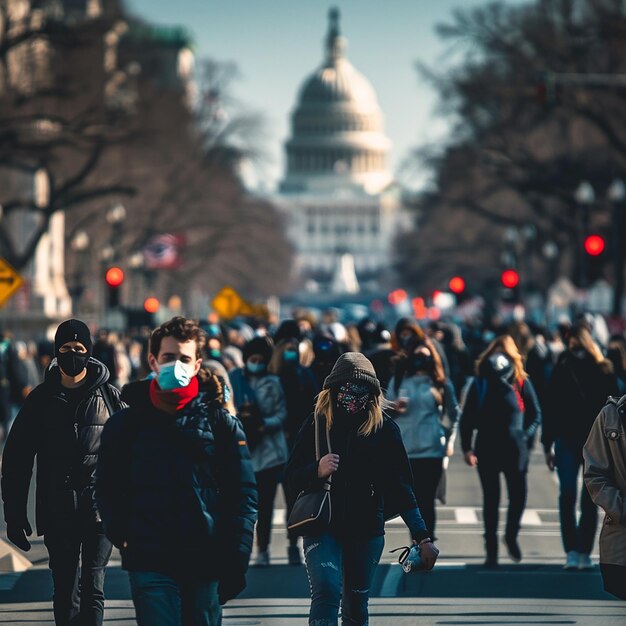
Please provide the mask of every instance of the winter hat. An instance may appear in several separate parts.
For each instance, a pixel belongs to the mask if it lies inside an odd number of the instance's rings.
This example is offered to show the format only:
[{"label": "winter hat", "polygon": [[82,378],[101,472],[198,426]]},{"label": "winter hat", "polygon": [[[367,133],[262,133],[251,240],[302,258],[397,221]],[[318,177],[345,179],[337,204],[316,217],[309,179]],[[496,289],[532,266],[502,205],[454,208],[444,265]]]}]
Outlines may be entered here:
[{"label": "winter hat", "polygon": [[74,341],[78,341],[84,345],[89,355],[93,353],[93,345],[90,331],[85,323],[76,319],[70,319],[61,323],[58,327],[55,335],[54,346],[55,354],[58,354],[61,347],[66,343]]},{"label": "winter hat", "polygon": [[371,386],[374,390],[376,395],[380,394],[381,390],[379,381],[372,363],[362,353],[354,352],[348,352],[341,355],[337,360],[331,372],[325,380],[323,387],[325,389],[338,386],[349,381],[360,382],[364,382]]},{"label": "winter hat", "polygon": [[265,362],[268,363],[272,357],[273,351],[273,342],[269,337],[262,336],[256,337],[245,344],[243,348],[243,359],[245,363],[252,354],[261,354]]},{"label": "winter hat", "polygon": [[289,319],[283,321],[278,328],[274,336],[275,343],[277,344],[284,340],[289,340],[294,339],[300,342],[302,337],[302,333],[298,324],[295,319]]}]

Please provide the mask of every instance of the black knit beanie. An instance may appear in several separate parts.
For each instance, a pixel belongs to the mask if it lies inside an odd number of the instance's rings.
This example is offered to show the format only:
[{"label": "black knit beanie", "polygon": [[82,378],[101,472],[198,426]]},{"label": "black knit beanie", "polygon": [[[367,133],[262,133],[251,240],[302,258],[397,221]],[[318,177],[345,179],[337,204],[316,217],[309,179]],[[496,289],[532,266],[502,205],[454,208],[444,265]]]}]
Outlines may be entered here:
[{"label": "black knit beanie", "polygon": [[294,339],[300,342],[302,335],[298,324],[294,319],[289,319],[283,321],[278,328],[274,336],[274,340],[276,344],[284,340],[290,340]]},{"label": "black knit beanie", "polygon": [[273,353],[273,343],[270,337],[260,336],[254,338],[245,344],[242,351],[243,359],[245,363],[252,354],[261,354],[265,363],[269,363]]},{"label": "black knit beanie", "polygon": [[93,350],[93,345],[90,331],[85,323],[76,319],[70,319],[61,323],[58,327],[55,336],[54,345],[55,355],[58,355],[60,348],[66,343],[74,341],[78,341],[84,345],[91,357]]},{"label": "black knit beanie", "polygon": [[350,381],[367,383],[374,391],[377,396],[381,393],[380,383],[376,375],[375,369],[370,361],[362,353],[354,352],[348,352],[341,355],[337,360],[331,372],[325,380],[322,388],[326,389],[339,386],[344,383]]}]

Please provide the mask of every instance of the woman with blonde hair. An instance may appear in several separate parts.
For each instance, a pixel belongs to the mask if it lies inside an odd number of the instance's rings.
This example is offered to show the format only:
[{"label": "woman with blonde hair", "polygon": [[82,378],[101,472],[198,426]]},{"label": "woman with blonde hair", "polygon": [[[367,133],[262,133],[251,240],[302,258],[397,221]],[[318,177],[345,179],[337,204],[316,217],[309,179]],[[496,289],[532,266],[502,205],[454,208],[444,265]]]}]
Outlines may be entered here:
[{"label": "woman with blonde hair", "polygon": [[559,505],[562,541],[566,557],[564,569],[571,570],[577,569],[584,570],[594,568],[590,557],[597,528],[597,510],[586,486],[582,487],[580,495],[580,518],[576,514],[576,505],[578,497],[578,480],[583,464],[583,447],[596,417],[610,396],[617,394],[617,385],[611,362],[605,359],[602,351],[585,325],[579,325],[572,328],[566,340],[567,349],[559,356],[549,383],[542,439],[547,465],[552,472],[556,468],[560,484]]},{"label": "woman with blonde hair", "polygon": [[486,555],[485,567],[495,567],[498,563],[498,547],[497,536],[500,495],[500,474],[504,474],[508,489],[509,503],[504,541],[510,556],[516,563],[522,560],[522,554],[517,539],[527,494],[527,473],[529,458],[529,443],[541,422],[541,412],[534,389],[524,369],[523,360],[512,337],[503,335],[493,340],[476,362],[476,377],[469,386],[463,408],[460,423],[461,441],[466,463],[473,467],[477,467],[483,491],[483,514]]},{"label": "woman with blonde hair", "polygon": [[[409,528],[414,544],[420,544],[422,563],[425,569],[433,568],[438,553],[422,518],[413,493],[410,466],[397,424],[383,414],[384,403],[379,382],[370,361],[360,353],[349,352],[341,355],[325,381],[317,400],[313,417],[306,420],[296,440],[287,468],[287,484],[293,495],[321,488],[329,483],[332,514],[329,525],[322,530],[307,531],[304,523],[298,532],[304,536],[305,559],[311,590],[310,624],[337,625],[340,598],[343,624],[367,624],[369,592],[374,573],[383,549],[385,520],[400,514]],[[321,459],[316,458],[316,427]]]}]

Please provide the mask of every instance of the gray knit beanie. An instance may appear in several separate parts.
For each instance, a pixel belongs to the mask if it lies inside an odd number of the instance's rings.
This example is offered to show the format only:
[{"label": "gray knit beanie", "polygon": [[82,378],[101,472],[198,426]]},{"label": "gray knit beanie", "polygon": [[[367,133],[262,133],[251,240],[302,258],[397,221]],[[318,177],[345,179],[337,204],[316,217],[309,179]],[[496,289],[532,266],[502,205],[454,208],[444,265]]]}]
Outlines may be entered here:
[{"label": "gray knit beanie", "polygon": [[372,363],[362,353],[356,352],[348,352],[341,355],[337,360],[331,372],[324,382],[323,388],[328,389],[332,387],[336,387],[348,381],[360,382],[364,382],[372,387],[376,395],[380,394],[381,390],[379,381]]}]

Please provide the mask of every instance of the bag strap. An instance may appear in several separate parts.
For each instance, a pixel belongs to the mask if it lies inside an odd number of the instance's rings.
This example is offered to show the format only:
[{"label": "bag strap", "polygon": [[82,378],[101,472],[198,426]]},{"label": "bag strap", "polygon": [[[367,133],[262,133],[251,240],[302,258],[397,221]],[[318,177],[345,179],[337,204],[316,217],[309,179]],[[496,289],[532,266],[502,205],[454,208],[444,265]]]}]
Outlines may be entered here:
[{"label": "bag strap", "polygon": [[[320,448],[319,431],[319,426],[320,426],[316,412],[314,415],[315,435],[315,445],[316,461],[319,461],[321,458]],[[326,439],[328,451],[329,454],[332,453],[329,434],[329,431],[326,427],[326,422],[323,425],[326,435]],[[325,482],[329,485],[332,481],[332,473]]]}]

